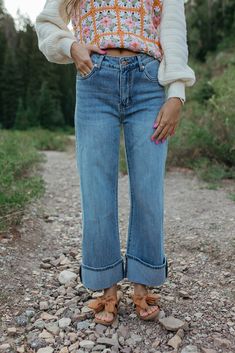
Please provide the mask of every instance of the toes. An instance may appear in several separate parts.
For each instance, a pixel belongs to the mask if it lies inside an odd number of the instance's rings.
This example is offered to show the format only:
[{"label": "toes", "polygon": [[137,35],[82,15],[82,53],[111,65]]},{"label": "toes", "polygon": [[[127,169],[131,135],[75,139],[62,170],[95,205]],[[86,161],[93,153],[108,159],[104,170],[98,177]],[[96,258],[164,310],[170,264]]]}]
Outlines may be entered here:
[{"label": "toes", "polygon": [[142,315],[140,316],[146,316],[156,311],[158,311],[158,306],[152,306],[150,307],[146,310],[142,310],[140,314]]},{"label": "toes", "polygon": [[107,322],[112,321],[113,317],[109,317],[104,313],[106,312],[101,312],[103,313],[97,313],[95,316],[97,319],[107,321]]}]

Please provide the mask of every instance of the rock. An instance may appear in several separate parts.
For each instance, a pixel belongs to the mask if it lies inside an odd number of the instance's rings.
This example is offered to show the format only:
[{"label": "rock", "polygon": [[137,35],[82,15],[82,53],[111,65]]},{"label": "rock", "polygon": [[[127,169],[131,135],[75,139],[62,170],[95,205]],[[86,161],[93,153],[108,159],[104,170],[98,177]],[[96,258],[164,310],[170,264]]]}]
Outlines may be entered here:
[{"label": "rock", "polygon": [[22,314],[22,315],[17,316],[15,319],[16,322],[18,326],[26,326],[28,323],[28,317]]},{"label": "rock", "polygon": [[103,333],[107,328],[107,326],[100,324],[96,324],[95,329],[98,334],[103,334]]},{"label": "rock", "polygon": [[25,348],[23,345],[19,347],[17,347],[17,353],[25,353]]},{"label": "rock", "polygon": [[47,301],[42,301],[39,303],[39,307],[41,311],[44,310],[48,310],[49,306]]},{"label": "rock", "polygon": [[177,331],[179,329],[184,327],[185,323],[185,322],[179,319],[172,317],[174,316],[168,316],[170,317],[166,317],[158,320],[167,330],[173,331]]},{"label": "rock", "polygon": [[49,314],[50,313],[44,312],[40,315],[40,318],[43,320],[53,320],[59,318],[57,316]]},{"label": "rock", "polygon": [[8,335],[13,336],[15,335],[17,331],[16,327],[9,327],[7,330]]},{"label": "rock", "polygon": [[46,341],[44,339],[36,337],[32,337],[31,339],[28,339],[28,343],[32,349],[37,351],[40,348],[46,347],[47,345]]},{"label": "rock", "polygon": [[[121,336],[125,338],[129,337],[130,333],[130,331],[128,327],[129,326],[119,325],[118,331]],[[105,325],[101,325],[102,327]]]},{"label": "rock", "polygon": [[215,337],[214,340],[215,345],[220,347],[223,348],[229,348],[231,346],[231,342],[227,339],[220,337]]},{"label": "rock", "polygon": [[203,346],[201,349],[203,353],[218,353],[213,349],[203,348]]},{"label": "rock", "polygon": [[84,313],[89,313],[93,311],[93,309],[92,309],[87,306],[83,306],[81,310],[83,314]]},{"label": "rock", "polygon": [[5,349],[6,350],[10,348],[10,344],[6,343],[1,345],[0,346],[0,351],[5,353]]},{"label": "rock", "polygon": [[132,334],[131,335],[131,339],[136,343],[138,343],[142,341],[142,337],[141,336],[134,333]]},{"label": "rock", "polygon": [[69,318],[63,318],[58,321],[59,327],[63,329],[67,327],[71,324],[71,319]]},{"label": "rock", "polygon": [[35,321],[33,325],[33,327],[40,329],[43,329],[45,326],[45,322],[44,321],[39,319],[40,320]]},{"label": "rock", "polygon": [[95,345],[93,348],[93,351],[102,351],[107,347],[105,345],[97,344],[99,345]]},{"label": "rock", "polygon": [[83,321],[81,321],[77,323],[77,330],[87,329],[90,325],[89,321],[85,320]]},{"label": "rock", "polygon": [[76,342],[69,346],[69,351],[72,352],[76,350],[77,348],[78,350],[79,345],[79,341]]},{"label": "rock", "polygon": [[59,274],[58,279],[61,284],[65,284],[70,281],[73,280],[74,280],[78,277],[77,276],[74,272],[68,270],[64,270]]},{"label": "rock", "polygon": [[194,316],[198,319],[200,319],[203,315],[203,313],[199,312],[197,313],[195,313]]},{"label": "rock", "polygon": [[54,351],[54,349],[52,347],[48,346],[47,347],[41,348],[36,352],[39,353],[53,353]]},{"label": "rock", "polygon": [[84,340],[80,342],[79,345],[81,348],[90,349],[92,349],[95,345],[95,343],[93,341],[89,340]]},{"label": "rock", "polygon": [[132,353],[132,351],[131,347],[126,347],[122,349],[121,352],[124,353]]},{"label": "rock", "polygon": [[191,297],[188,292],[187,292],[183,290],[179,290],[179,292],[178,292],[180,297],[185,298],[191,298]]},{"label": "rock", "polygon": [[166,343],[175,349],[178,350],[179,347],[182,341],[180,337],[177,334],[175,335]]},{"label": "rock", "polygon": [[69,353],[69,351],[67,347],[63,347],[59,352],[60,353]]},{"label": "rock", "polygon": [[69,332],[71,333],[68,333],[69,338],[71,343],[75,343],[78,337],[76,336],[78,336],[77,333],[73,332]]},{"label": "rock", "polygon": [[152,347],[152,348],[156,348],[160,345],[161,341],[158,339],[157,339],[153,342]]},{"label": "rock", "polygon": [[117,340],[117,339],[103,337],[99,337],[97,340],[97,343],[102,344],[109,346],[119,346],[119,344]]},{"label": "rock", "polygon": [[192,345],[188,345],[186,346],[182,349],[181,353],[199,353],[197,347],[198,346]]},{"label": "rock", "polygon": [[47,263],[41,263],[40,266],[40,268],[45,269],[49,269],[53,266],[51,264]]},{"label": "rock", "polygon": [[31,318],[35,315],[35,311],[32,309],[28,309],[25,311],[25,315],[29,318]]},{"label": "rock", "polygon": [[47,339],[51,339],[53,337],[52,334],[45,329],[43,329],[43,331],[37,336],[40,338]]},{"label": "rock", "polygon": [[68,257],[64,257],[60,260],[60,264],[63,265],[70,264],[70,261]]},{"label": "rock", "polygon": [[183,329],[179,329],[176,333],[182,340],[184,336],[184,330]]},{"label": "rock", "polygon": [[46,329],[55,336],[58,335],[60,330],[57,323],[46,323],[45,326]]}]

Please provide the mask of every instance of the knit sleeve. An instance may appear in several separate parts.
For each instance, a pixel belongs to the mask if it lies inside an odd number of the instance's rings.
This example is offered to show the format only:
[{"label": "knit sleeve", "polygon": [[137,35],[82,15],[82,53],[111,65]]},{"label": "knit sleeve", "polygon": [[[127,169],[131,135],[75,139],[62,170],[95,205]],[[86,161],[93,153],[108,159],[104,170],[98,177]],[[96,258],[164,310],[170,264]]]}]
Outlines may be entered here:
[{"label": "knit sleeve", "polygon": [[59,64],[68,64],[73,62],[70,51],[72,43],[76,41],[75,37],[68,27],[69,19],[67,15],[65,10],[66,4],[66,0],[47,0],[42,11],[36,18],[35,27],[38,39],[38,44],[40,51],[44,54],[48,61]]},{"label": "knit sleeve", "polygon": [[195,83],[196,79],[194,71],[188,65],[188,56],[187,33],[185,13],[184,0],[163,0],[160,28],[160,43],[163,50],[163,57],[160,63],[158,74],[159,83],[166,87],[166,92],[167,99],[171,97],[179,97],[185,100],[185,86],[191,86]]}]

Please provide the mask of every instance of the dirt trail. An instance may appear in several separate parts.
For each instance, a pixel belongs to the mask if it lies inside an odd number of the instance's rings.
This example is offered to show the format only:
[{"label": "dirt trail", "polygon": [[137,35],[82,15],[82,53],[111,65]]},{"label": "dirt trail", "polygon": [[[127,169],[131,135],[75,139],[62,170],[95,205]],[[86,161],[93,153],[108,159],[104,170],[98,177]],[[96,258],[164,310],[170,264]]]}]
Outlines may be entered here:
[{"label": "dirt trail", "polygon": [[[79,180],[76,168],[74,150],[66,152],[44,152],[48,160],[42,167],[41,172],[46,183],[46,192],[44,197],[29,206],[25,215],[18,237],[0,242],[0,311],[1,315],[0,340],[0,352],[30,352],[49,353],[53,352],[68,353],[98,352],[149,353],[170,352],[197,353],[232,352],[235,345],[234,266],[235,210],[235,202],[229,199],[228,190],[234,190],[234,182],[225,183],[223,188],[211,190],[191,172],[174,169],[167,171],[165,182],[165,247],[169,265],[169,276],[165,284],[152,290],[162,295],[160,317],[154,322],[143,322],[136,318],[130,297],[132,287],[126,279],[120,282],[124,295],[119,310],[118,320],[110,327],[93,324],[91,312],[84,307],[84,303],[91,298],[92,292],[83,288],[77,276],[76,280],[64,285],[59,282],[58,275],[66,269],[78,274],[78,263],[81,257],[81,210],[79,190]],[[128,176],[119,176],[119,224],[123,256],[125,251],[129,211]],[[157,320],[170,316],[181,319],[183,323],[171,322],[172,331]],[[182,329],[178,330],[181,323]]]}]

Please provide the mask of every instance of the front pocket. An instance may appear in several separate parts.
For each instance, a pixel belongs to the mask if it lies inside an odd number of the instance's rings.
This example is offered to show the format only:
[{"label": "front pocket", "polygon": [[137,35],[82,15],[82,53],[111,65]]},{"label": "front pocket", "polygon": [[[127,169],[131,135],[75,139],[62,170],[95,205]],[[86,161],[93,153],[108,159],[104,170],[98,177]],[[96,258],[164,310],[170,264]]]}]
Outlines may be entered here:
[{"label": "front pocket", "polygon": [[154,59],[148,62],[149,63],[144,64],[144,71],[143,69],[144,74],[149,80],[154,82],[158,82],[158,77],[159,61],[156,59]]},{"label": "front pocket", "polygon": [[86,79],[92,76],[96,70],[97,68],[97,63],[93,63],[93,66],[91,70],[88,74],[84,75],[83,76],[79,70],[77,70],[77,79],[82,80]]}]

